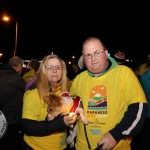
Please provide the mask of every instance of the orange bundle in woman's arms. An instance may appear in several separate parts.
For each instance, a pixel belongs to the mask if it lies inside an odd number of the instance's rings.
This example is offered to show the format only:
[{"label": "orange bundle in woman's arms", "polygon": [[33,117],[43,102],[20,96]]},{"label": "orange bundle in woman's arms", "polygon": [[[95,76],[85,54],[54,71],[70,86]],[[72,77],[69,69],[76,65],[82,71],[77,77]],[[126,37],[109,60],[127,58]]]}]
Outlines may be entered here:
[{"label": "orange bundle in woman's arms", "polygon": [[[81,120],[84,124],[88,124],[88,121],[84,114],[84,111],[81,102],[81,98],[78,96],[71,97],[69,93],[67,92],[65,92],[60,95],[60,96],[53,94],[49,94],[49,96],[44,97],[45,100],[48,104],[48,113],[46,117],[46,121],[51,121],[56,117],[59,115],[70,115],[77,114]],[[70,129],[70,134],[67,139],[67,144],[69,144],[71,148],[72,147],[74,146],[74,139],[76,135],[76,128],[74,125],[74,127]]]}]

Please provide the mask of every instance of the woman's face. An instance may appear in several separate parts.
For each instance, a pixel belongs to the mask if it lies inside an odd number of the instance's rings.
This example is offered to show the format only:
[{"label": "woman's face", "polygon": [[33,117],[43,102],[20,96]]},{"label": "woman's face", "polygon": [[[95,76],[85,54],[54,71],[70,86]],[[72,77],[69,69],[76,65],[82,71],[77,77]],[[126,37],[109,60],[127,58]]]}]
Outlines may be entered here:
[{"label": "woman's face", "polygon": [[56,83],[62,78],[62,74],[63,74],[61,63],[59,59],[55,58],[52,58],[48,60],[46,64],[46,69],[45,67],[46,71],[46,76],[48,80],[51,84]]}]

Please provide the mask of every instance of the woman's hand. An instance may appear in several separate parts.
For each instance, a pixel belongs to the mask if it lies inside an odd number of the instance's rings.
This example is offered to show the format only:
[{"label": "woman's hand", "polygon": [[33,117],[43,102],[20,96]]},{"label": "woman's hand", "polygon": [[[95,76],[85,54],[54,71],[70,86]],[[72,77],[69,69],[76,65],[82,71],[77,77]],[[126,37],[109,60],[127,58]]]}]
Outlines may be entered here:
[{"label": "woman's hand", "polygon": [[67,126],[72,127],[75,122],[76,122],[77,116],[78,115],[74,114],[71,116],[68,115],[64,116],[64,121]]}]

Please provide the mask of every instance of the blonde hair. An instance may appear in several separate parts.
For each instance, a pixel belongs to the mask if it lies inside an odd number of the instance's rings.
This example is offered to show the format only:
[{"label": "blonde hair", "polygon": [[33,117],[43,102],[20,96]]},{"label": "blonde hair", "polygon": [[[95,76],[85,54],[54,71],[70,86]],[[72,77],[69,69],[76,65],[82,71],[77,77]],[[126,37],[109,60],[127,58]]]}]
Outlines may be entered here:
[{"label": "blonde hair", "polygon": [[[67,91],[67,77],[66,73],[67,75],[66,65],[64,61],[59,57],[57,55],[51,54],[53,55],[48,55],[44,57],[40,65],[39,70],[37,76],[37,89],[40,97],[43,98],[44,96],[48,95],[49,91],[51,90],[52,93],[55,93],[59,87],[61,88],[61,92],[63,92]],[[47,80],[45,68],[46,64],[49,59],[53,59],[51,58],[56,58],[60,61],[62,68],[62,78],[60,79],[55,87],[50,84],[52,83],[49,83],[48,78]]]}]

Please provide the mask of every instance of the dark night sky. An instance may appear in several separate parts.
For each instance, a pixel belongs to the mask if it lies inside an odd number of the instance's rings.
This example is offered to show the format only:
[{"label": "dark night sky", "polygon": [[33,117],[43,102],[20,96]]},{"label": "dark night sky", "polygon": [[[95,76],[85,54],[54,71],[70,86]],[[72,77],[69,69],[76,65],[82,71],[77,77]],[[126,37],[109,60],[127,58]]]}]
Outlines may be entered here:
[{"label": "dark night sky", "polygon": [[[18,44],[17,55],[25,59],[29,59],[36,58],[40,60],[45,56],[53,52],[61,57],[67,61],[74,55],[78,58],[81,54],[81,46],[86,37],[91,36],[97,36],[101,38],[104,42],[107,48],[112,55],[119,50],[124,51],[127,58],[135,59],[139,59],[144,60],[150,52],[150,47],[149,43],[150,39],[150,24],[148,19],[150,18],[150,10],[148,7],[149,5],[145,3],[111,3],[103,4],[100,2],[85,3],[69,2],[53,3],[49,1],[40,1],[42,2],[24,0],[14,1],[0,0],[0,18],[5,14],[10,16],[14,19],[18,19]],[[15,20],[8,23],[0,21],[0,52],[3,53],[3,59],[7,59],[13,56],[14,47],[15,43]]]}]

